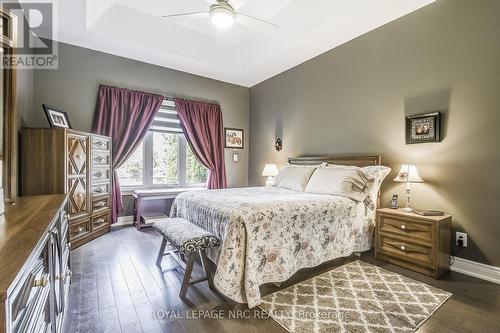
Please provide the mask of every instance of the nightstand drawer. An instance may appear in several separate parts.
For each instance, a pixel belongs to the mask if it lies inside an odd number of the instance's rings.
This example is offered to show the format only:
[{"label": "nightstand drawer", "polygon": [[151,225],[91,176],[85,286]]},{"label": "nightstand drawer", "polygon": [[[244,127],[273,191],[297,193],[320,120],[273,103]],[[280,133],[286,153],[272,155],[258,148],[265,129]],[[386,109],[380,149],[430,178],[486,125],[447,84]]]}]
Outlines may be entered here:
[{"label": "nightstand drawer", "polygon": [[379,235],[378,252],[392,257],[412,263],[416,263],[431,268],[434,267],[435,248],[431,245],[424,245],[411,242],[405,237],[399,237],[380,232]]},{"label": "nightstand drawer", "polygon": [[398,217],[396,218],[388,216],[381,215],[379,221],[378,227],[379,231],[393,233],[406,237],[413,239],[417,239],[430,242],[433,242],[434,238],[434,234],[435,224],[423,221],[416,222],[408,219]]}]

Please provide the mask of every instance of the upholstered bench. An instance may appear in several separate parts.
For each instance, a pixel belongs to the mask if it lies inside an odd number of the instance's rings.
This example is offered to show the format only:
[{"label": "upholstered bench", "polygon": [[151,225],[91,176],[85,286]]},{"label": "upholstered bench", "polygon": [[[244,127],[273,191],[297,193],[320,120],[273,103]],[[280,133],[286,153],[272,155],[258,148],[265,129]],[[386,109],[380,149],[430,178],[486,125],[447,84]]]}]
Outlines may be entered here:
[{"label": "upholstered bench", "polygon": [[[183,218],[163,218],[153,224],[153,228],[159,232],[163,237],[158,256],[155,264],[161,269],[161,262],[164,255],[171,255],[184,270],[184,277],[179,295],[180,299],[184,299],[189,285],[204,281],[208,281],[209,287],[214,290],[213,279],[208,266],[208,260],[206,256],[206,249],[216,247],[220,245],[220,241],[217,237],[194,224]],[[196,254],[199,254],[206,277],[194,281],[190,281],[191,275],[196,257]],[[166,252],[164,251],[168,243],[174,249]]]}]

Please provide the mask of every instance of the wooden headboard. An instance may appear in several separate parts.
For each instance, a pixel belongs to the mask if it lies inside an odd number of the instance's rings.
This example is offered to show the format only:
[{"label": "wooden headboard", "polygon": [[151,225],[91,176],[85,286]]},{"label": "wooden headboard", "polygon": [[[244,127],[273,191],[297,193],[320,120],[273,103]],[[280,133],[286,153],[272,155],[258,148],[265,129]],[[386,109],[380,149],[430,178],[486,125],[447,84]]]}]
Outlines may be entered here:
[{"label": "wooden headboard", "polygon": [[381,159],[380,155],[340,155],[338,156],[334,155],[332,156],[316,156],[304,157],[288,158],[288,162],[291,164],[300,165],[315,165],[320,164],[325,162],[331,164],[362,167],[381,164]]}]

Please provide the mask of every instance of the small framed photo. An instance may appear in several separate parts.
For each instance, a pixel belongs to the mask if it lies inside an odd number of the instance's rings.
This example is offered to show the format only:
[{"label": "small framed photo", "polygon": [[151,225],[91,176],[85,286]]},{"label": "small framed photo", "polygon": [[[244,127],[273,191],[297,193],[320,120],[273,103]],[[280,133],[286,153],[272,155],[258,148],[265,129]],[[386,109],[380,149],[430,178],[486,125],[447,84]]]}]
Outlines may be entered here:
[{"label": "small framed photo", "polygon": [[440,142],[441,138],[440,136],[441,128],[441,112],[433,112],[435,113],[430,113],[411,116],[406,117],[406,144],[426,143],[433,142]]},{"label": "small framed photo", "polygon": [[70,121],[66,112],[57,108],[50,106],[46,104],[42,104],[43,110],[44,108],[45,113],[50,125],[53,129],[55,127],[62,128],[72,128],[71,125]]},{"label": "small framed photo", "polygon": [[244,129],[224,128],[225,142],[225,148],[242,149],[244,148]]}]

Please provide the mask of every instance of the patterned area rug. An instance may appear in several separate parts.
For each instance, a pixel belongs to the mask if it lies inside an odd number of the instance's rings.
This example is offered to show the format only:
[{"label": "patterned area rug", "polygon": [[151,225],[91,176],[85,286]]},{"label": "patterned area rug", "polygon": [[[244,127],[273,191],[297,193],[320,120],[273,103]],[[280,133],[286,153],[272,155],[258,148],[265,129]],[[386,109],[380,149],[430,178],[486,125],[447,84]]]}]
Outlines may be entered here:
[{"label": "patterned area rug", "polygon": [[303,282],[292,286],[264,297],[260,307],[288,331],[293,333],[326,332],[413,332],[429,318],[452,294],[358,260],[345,265]]}]

